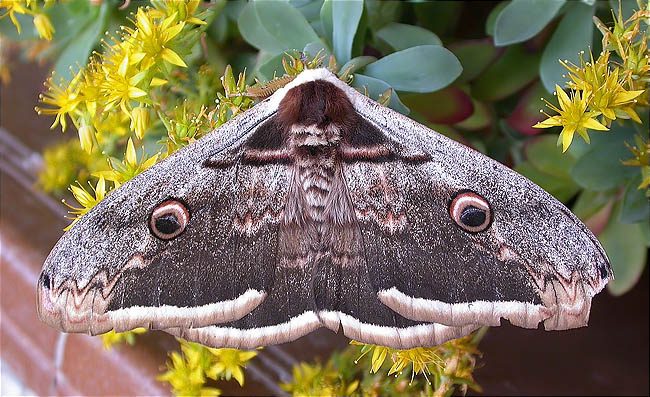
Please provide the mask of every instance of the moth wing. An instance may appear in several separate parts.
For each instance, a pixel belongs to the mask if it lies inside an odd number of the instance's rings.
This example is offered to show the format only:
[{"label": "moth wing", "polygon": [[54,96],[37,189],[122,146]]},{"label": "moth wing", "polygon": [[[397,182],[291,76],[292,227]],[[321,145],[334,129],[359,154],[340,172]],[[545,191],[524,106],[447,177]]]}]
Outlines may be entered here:
[{"label": "moth wing", "polygon": [[[606,255],[595,237],[566,207],[530,181],[506,167],[399,114],[359,95],[354,102],[367,127],[377,129],[372,135],[386,141],[394,156],[378,161],[352,161],[344,164],[343,169],[349,193],[362,235],[369,278],[379,300],[405,318],[462,327],[472,324],[499,325],[502,317],[519,326],[534,328],[543,320],[546,329],[567,329],[586,325],[592,297],[602,289],[612,274]],[[494,219],[491,227],[483,233],[468,233],[454,223],[448,210],[453,194],[465,189],[478,192],[491,203]]]},{"label": "moth wing", "polygon": [[[39,315],[47,323],[67,332],[103,333],[111,329],[122,331],[138,327],[161,329],[175,327],[191,328],[240,320],[266,301],[268,315],[255,317],[261,322],[270,321],[275,312],[280,318],[287,309],[287,288],[278,296],[279,279],[286,276],[276,274],[277,256],[277,236],[288,186],[286,166],[282,164],[269,164],[253,167],[241,163],[242,147],[263,128],[276,110],[263,103],[147,170],[111,193],[62,237],[46,260],[38,286]],[[183,233],[169,241],[164,241],[151,234],[148,221],[155,206],[171,198],[184,203],[189,210],[190,219]],[[277,308],[268,308],[271,303],[278,303]]]}]

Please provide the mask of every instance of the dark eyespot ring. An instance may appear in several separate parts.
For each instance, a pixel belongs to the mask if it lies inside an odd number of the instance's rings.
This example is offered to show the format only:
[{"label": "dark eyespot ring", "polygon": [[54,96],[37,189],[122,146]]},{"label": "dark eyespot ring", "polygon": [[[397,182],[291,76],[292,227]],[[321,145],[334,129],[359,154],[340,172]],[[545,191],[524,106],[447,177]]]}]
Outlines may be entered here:
[{"label": "dark eyespot ring", "polygon": [[477,233],[488,229],[492,222],[493,216],[493,212],[489,203],[485,198],[472,191],[464,190],[457,193],[450,202],[449,211],[450,216],[455,223],[464,230],[470,233]]},{"label": "dark eyespot ring", "polygon": [[178,200],[170,199],[161,203],[153,210],[149,222],[149,228],[153,235],[163,240],[170,240],[183,233],[190,219],[190,215],[186,206]]}]

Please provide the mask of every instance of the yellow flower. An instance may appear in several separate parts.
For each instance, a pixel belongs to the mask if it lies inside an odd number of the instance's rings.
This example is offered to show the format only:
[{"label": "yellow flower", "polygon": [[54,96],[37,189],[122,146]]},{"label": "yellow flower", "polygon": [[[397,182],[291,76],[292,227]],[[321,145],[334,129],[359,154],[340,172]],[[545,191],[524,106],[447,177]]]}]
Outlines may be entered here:
[{"label": "yellow flower", "polygon": [[133,55],[134,62],[142,62],[140,67],[144,70],[149,69],[155,62],[161,59],[173,65],[187,67],[186,63],[183,60],[173,49],[169,48],[170,41],[180,33],[185,26],[184,22],[174,23],[176,19],[176,14],[171,15],[160,22],[155,21],[151,14],[139,7],[136,17],[136,31],[126,27],[127,32],[131,33],[131,42],[135,49]]},{"label": "yellow flower", "polygon": [[33,22],[35,26],[40,37],[45,39],[49,41],[52,40],[55,30],[51,23],[49,18],[44,14],[37,14],[34,18]]},{"label": "yellow flower", "polygon": [[558,140],[558,146],[561,142],[563,153],[568,149],[573,139],[574,133],[577,132],[588,144],[590,140],[586,130],[588,129],[604,131],[609,129],[595,119],[600,113],[595,111],[587,110],[588,106],[590,94],[585,91],[573,91],[570,98],[557,84],[555,93],[560,106],[560,109],[545,100],[547,106],[559,114],[551,117],[534,125],[533,128],[548,128],[556,126],[561,126],[563,127]]},{"label": "yellow flower", "polygon": [[422,374],[428,379],[427,374],[431,374],[431,371],[428,365],[433,364],[441,368],[443,367],[444,362],[436,352],[437,348],[423,348],[419,347],[417,348],[402,350],[397,350],[392,357],[393,363],[387,375],[396,374],[401,374],[403,370],[410,365],[412,366],[411,381],[415,375]]},{"label": "yellow flower", "polygon": [[128,139],[124,160],[120,162],[118,160],[111,158],[110,160],[111,171],[101,171],[94,174],[95,176],[102,177],[113,182],[116,188],[120,186],[123,183],[131,179],[143,171],[155,164],[160,154],[156,154],[151,157],[147,158],[143,155],[139,161],[137,157],[135,147],[131,138]]},{"label": "yellow flower", "polygon": [[135,132],[136,136],[140,139],[143,138],[146,131],[149,126],[150,120],[150,114],[149,110],[145,107],[137,107],[131,111],[131,121],[130,126],[131,130]]},{"label": "yellow flower", "polygon": [[0,0],[0,10],[6,10],[6,13],[4,15],[0,15],[0,18],[5,18],[8,14],[10,19],[16,28],[19,34],[21,33],[21,26],[15,15],[16,14],[28,14],[29,10],[26,8],[27,2],[23,0]]},{"label": "yellow flower", "polygon": [[90,126],[83,124],[78,131],[81,147],[85,152],[90,153],[94,145],[94,138],[95,134],[94,129]]},{"label": "yellow flower", "polygon": [[134,345],[136,335],[145,333],[148,331],[144,328],[136,328],[130,331],[122,332],[116,332],[113,330],[107,333],[101,335],[103,347],[107,350],[109,350],[116,344],[120,343],[125,342],[130,345]]},{"label": "yellow flower", "polygon": [[219,389],[208,387],[203,387],[205,380],[205,371],[212,363],[213,357],[205,346],[194,343],[180,340],[182,353],[173,352],[169,355],[171,360],[167,362],[167,371],[156,378],[160,381],[168,382],[172,386],[174,394],[180,396],[219,396],[221,393]]},{"label": "yellow flower", "polygon": [[43,108],[37,107],[35,108],[39,115],[43,114],[52,115],[56,115],[55,120],[51,126],[53,130],[60,122],[63,132],[67,127],[66,116],[70,116],[76,109],[82,99],[78,90],[78,83],[82,75],[82,71],[79,71],[69,84],[62,81],[58,84],[54,83],[54,76],[47,79],[45,84],[48,89],[46,93],[39,96],[42,103],[53,106],[53,108]]},{"label": "yellow flower", "polygon": [[[124,113],[130,114],[129,108],[131,100],[143,101],[147,94],[147,92],[136,86],[146,77],[146,72],[141,72],[136,74],[128,67],[120,67],[117,74],[107,66],[103,66],[104,69],[105,79],[102,83],[102,91],[105,95],[107,105],[105,110],[110,110],[114,105],[119,105]],[[127,60],[120,65],[128,64],[128,56],[123,59]]]},{"label": "yellow flower", "polygon": [[82,207],[77,207],[70,205],[63,201],[64,204],[70,208],[69,213],[74,216],[72,218],[73,222],[63,230],[69,230],[81,217],[87,213],[105,197],[107,192],[105,180],[101,175],[96,185],[96,186],[89,185],[92,191],[87,191],[80,183],[78,186],[70,185],[70,190],[76,200]]},{"label": "yellow flower", "polygon": [[213,379],[222,379],[229,380],[233,377],[242,387],[244,384],[244,373],[242,369],[245,368],[247,362],[258,354],[256,351],[243,351],[236,349],[223,348],[219,349],[207,349],[216,357],[216,362],[206,371],[206,375]]},{"label": "yellow flower", "polygon": [[176,14],[178,20],[197,25],[205,25],[206,22],[194,16],[200,3],[200,0],[191,0],[186,2],[184,1],[159,2],[155,1],[151,3],[156,7],[162,9],[165,15],[171,15]]}]

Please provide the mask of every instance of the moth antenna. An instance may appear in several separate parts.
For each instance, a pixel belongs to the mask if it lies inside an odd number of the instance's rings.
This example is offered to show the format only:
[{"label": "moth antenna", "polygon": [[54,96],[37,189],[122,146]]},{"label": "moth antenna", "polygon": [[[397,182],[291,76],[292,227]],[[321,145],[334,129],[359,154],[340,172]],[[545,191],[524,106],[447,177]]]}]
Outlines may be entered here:
[{"label": "moth antenna", "polygon": [[281,88],[282,88],[290,82],[295,78],[295,76],[283,75],[285,76],[275,78],[267,83],[263,83],[257,82],[257,86],[250,87],[246,90],[245,95],[250,97],[263,99],[268,97]]}]

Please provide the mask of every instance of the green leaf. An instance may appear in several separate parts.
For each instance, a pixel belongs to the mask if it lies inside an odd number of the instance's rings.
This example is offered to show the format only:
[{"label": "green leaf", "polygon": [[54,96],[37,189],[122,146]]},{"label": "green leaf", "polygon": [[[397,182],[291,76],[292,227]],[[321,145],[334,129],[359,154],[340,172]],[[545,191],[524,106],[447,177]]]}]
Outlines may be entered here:
[{"label": "green leaf", "polygon": [[[14,14],[21,27],[21,32],[20,35],[8,15],[0,20],[0,36],[13,41],[32,40],[40,38],[37,31],[33,24],[33,17],[25,14]],[[4,15],[4,10],[1,11]]]},{"label": "green leaf", "polygon": [[571,209],[574,214],[584,222],[596,214],[612,200],[614,199],[617,193],[617,190],[599,191],[583,190],[578,196]]},{"label": "green leaf", "polygon": [[595,6],[590,6],[580,2],[571,2],[567,12],[544,50],[541,60],[539,73],[545,88],[550,92],[554,91],[555,85],[565,86],[566,78],[561,76],[567,73],[566,69],[559,63],[559,60],[567,60],[579,65],[579,52],[587,49],[592,45],[592,41],[594,25],[592,19],[594,14]]},{"label": "green leaf", "polygon": [[303,52],[307,55],[313,58],[318,54],[319,56],[324,57],[324,62],[326,63],[331,53],[327,46],[321,39],[315,42],[309,43],[304,47]]},{"label": "green leaf", "polygon": [[472,81],[482,73],[499,55],[499,51],[494,47],[489,39],[483,39],[479,40],[470,40],[458,42],[450,46],[450,50],[456,55],[463,67],[463,71],[458,80],[460,82]]},{"label": "green leaf", "polygon": [[490,127],[494,121],[494,115],[492,109],[484,103],[476,100],[472,98],[472,106],[474,110],[471,116],[459,123],[454,125],[460,129],[470,131],[475,131],[484,129]]},{"label": "green leaf", "polygon": [[288,3],[283,1],[253,1],[248,3],[241,12],[238,19],[238,27],[245,40],[255,47],[273,54],[277,54],[287,50],[301,50],[309,43],[317,41],[318,37],[303,15]]},{"label": "green leaf", "polygon": [[353,41],[363,12],[363,1],[357,0],[349,0],[347,1],[333,1],[331,5],[332,46],[333,52],[337,62],[341,64],[346,62],[351,59]]},{"label": "green leaf", "polygon": [[496,22],[497,18],[505,7],[509,5],[511,1],[502,1],[494,7],[488,16],[486,22],[485,31],[488,36],[494,36],[494,29]]},{"label": "green leaf", "polygon": [[[352,86],[358,89],[363,93],[366,89],[369,97],[375,100],[378,100],[379,96],[383,94],[388,90],[392,88],[390,85],[383,81],[372,77],[359,74],[354,74],[354,78],[352,82]],[[403,104],[395,91],[392,91],[389,103],[389,107],[407,116],[410,110]]]},{"label": "green leaf", "polygon": [[332,43],[333,31],[333,9],[332,0],[325,0],[321,8],[320,13],[320,20],[324,36],[329,41],[327,42]]},{"label": "green leaf", "polygon": [[613,295],[621,295],[630,290],[636,283],[640,277],[646,265],[647,253],[646,245],[642,229],[640,223],[632,224],[626,224],[616,221],[617,217],[613,216],[605,229],[598,237],[610,260],[614,273],[615,279],[609,282],[608,289]]},{"label": "green leaf", "polygon": [[570,180],[562,179],[537,169],[531,162],[527,161],[517,165],[514,169],[516,171],[523,175],[541,187],[550,194],[560,201],[565,202],[575,195],[579,188]]},{"label": "green leaf", "polygon": [[543,132],[543,130],[531,127],[546,118],[540,111],[544,103],[540,98],[544,98],[552,103],[555,100],[552,95],[548,93],[540,82],[536,81],[521,94],[519,95],[519,99],[515,108],[507,118],[508,125],[520,133],[526,135],[537,135]]},{"label": "green leaf", "polygon": [[431,93],[421,94],[406,94],[402,95],[402,99],[406,106],[415,111],[427,119],[430,123],[441,124],[452,124],[460,122],[467,119],[474,112],[472,100],[466,93],[456,86],[450,86],[443,89]]},{"label": "green leaf", "polygon": [[[601,135],[608,135],[608,139],[604,139],[599,142],[592,142],[588,151],[580,157],[571,171],[571,177],[581,186],[587,189],[599,191],[615,188],[626,183],[638,173],[637,169],[622,164],[621,161],[629,157],[629,152],[627,148],[623,143],[625,139],[632,139],[634,129],[618,129],[614,130],[615,126],[612,126],[612,131]],[[593,134],[595,138],[602,134]]]},{"label": "green leaf", "polygon": [[365,0],[364,3],[368,18],[368,25],[371,30],[376,31],[382,28],[387,24],[400,19],[402,8],[405,3],[400,1],[370,0]]},{"label": "green leaf", "polygon": [[350,60],[342,66],[339,70],[339,77],[341,77],[343,73],[354,74],[358,70],[363,68],[369,64],[376,61],[377,58],[370,56],[359,56],[361,57],[356,57]]},{"label": "green leaf", "polygon": [[636,177],[631,179],[628,183],[624,192],[621,208],[619,221],[626,224],[647,221],[650,217],[650,202],[646,196],[644,189],[638,189],[638,186],[641,182],[641,176],[639,175]]},{"label": "green leaf", "polygon": [[452,83],[462,73],[462,67],[456,57],[448,50],[441,46],[428,45],[413,47],[388,55],[367,66],[365,70],[365,75],[383,80],[398,91],[421,92],[430,92],[438,90]]},{"label": "green leaf", "polygon": [[571,180],[570,171],[576,162],[575,158],[571,156],[569,152],[563,154],[556,144],[557,138],[551,135],[545,135],[534,140],[525,148],[526,158],[538,169],[559,178],[567,180]]},{"label": "green leaf", "polygon": [[418,25],[433,32],[442,37],[453,36],[458,26],[458,22],[461,17],[461,13],[466,5],[463,1],[423,1],[419,2],[412,2],[411,6],[418,21]]},{"label": "green leaf", "polygon": [[289,0],[289,3],[295,8],[302,13],[305,18],[310,22],[319,20],[320,15],[320,11],[322,7],[324,0]]},{"label": "green leaf", "polygon": [[103,2],[99,7],[99,11],[95,17],[90,19],[77,36],[73,38],[60,54],[53,68],[56,75],[62,77],[67,80],[70,80],[78,69],[86,65],[91,52],[98,42],[101,36],[104,32],[110,15],[111,5],[109,2]]},{"label": "green leaf", "polygon": [[412,25],[397,23],[390,23],[375,33],[376,37],[384,41],[396,51],[400,51],[412,47],[423,45],[442,45],[441,40],[432,32],[426,29]]},{"label": "green leaf", "polygon": [[491,64],[471,85],[471,92],[473,97],[479,100],[490,101],[496,101],[507,97],[519,91],[537,78],[538,74],[539,61],[540,55],[537,53],[532,53],[528,51],[521,45],[515,45],[507,48],[501,57]]},{"label": "green leaf", "polygon": [[496,46],[504,46],[524,41],[530,39],[542,30],[555,16],[566,0],[514,0],[499,13],[496,19],[494,27],[494,41]]},{"label": "green leaf", "polygon": [[623,16],[623,20],[627,19],[633,14],[635,10],[638,10],[638,4],[636,0],[613,0],[609,0],[609,5],[612,10],[614,10],[615,14],[618,16],[619,5],[619,1],[620,1]]},{"label": "green leaf", "polygon": [[257,69],[256,76],[263,81],[269,81],[278,76],[282,76],[284,73],[284,69],[282,64],[282,60],[286,55],[283,53],[275,55],[267,56],[260,58],[260,63]]}]

